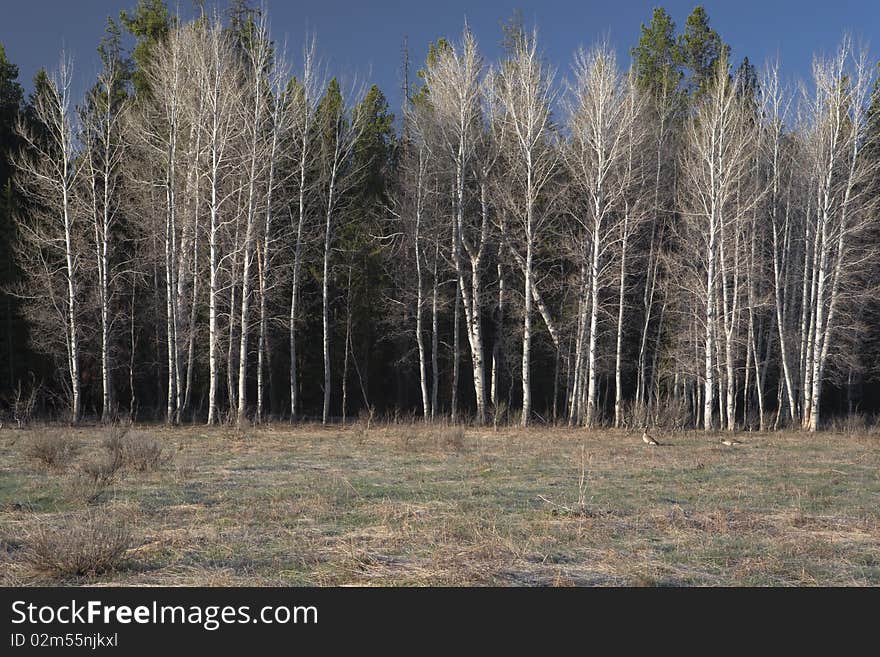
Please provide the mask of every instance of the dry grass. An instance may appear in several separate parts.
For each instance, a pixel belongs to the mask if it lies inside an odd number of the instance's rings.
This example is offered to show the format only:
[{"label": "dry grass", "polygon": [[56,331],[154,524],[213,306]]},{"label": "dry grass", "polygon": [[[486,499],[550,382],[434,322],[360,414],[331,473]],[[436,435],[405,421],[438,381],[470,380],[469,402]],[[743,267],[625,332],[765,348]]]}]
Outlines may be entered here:
[{"label": "dry grass", "polygon": [[116,569],[125,553],[130,548],[132,539],[131,534],[126,527],[117,521],[101,515],[89,514],[67,518],[63,525],[53,526],[42,520],[37,520],[25,534],[21,560],[37,574],[45,574],[57,578],[66,578],[102,575]]},{"label": "dry grass", "polygon": [[29,437],[25,451],[27,458],[38,466],[60,471],[65,469],[76,456],[80,446],[78,442],[63,434],[38,432]]},{"label": "dry grass", "polygon": [[105,457],[98,457],[81,463],[78,471],[68,481],[66,485],[66,491],[70,499],[74,501],[82,501],[88,504],[94,504],[100,501],[103,495],[123,477],[123,461],[112,454]]},{"label": "dry grass", "polygon": [[[173,455],[173,465],[152,470],[126,466],[112,482],[112,496],[99,496],[97,510],[133,529],[124,569],[83,571],[76,581],[120,584],[223,585],[880,585],[880,437],[865,432],[741,434],[742,446],[724,447],[718,437],[692,432],[656,436],[665,447],[644,447],[637,433],[561,429],[460,428],[414,422],[391,425],[363,421],[349,427],[267,426],[232,434],[228,429],[144,427],[161,449],[161,462]],[[28,537],[41,526],[61,527],[89,501],[65,495],[64,481],[47,471],[23,467],[23,440],[13,445],[0,436],[0,584],[21,585],[53,583],[61,571],[34,568],[27,559]],[[84,445],[76,470],[89,476],[115,450],[105,447],[101,430],[83,428],[72,437]],[[34,429],[49,434],[69,434],[70,430]]]},{"label": "dry grass", "polygon": [[109,453],[111,463],[117,464],[121,468],[125,468],[139,472],[153,472],[170,461],[171,456],[165,451],[161,442],[150,434],[142,431],[136,431],[115,427],[110,429],[110,434],[103,440],[103,445]]}]

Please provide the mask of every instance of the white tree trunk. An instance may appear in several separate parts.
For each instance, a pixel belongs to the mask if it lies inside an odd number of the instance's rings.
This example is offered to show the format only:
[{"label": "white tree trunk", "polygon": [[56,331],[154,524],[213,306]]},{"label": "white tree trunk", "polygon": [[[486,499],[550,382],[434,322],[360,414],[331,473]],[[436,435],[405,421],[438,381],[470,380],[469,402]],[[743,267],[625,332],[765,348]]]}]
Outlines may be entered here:
[{"label": "white tree trunk", "polygon": [[423,176],[424,172],[423,168],[424,154],[420,147],[419,154],[416,195],[415,223],[414,232],[414,256],[416,268],[417,299],[416,304],[416,337],[419,359],[419,373],[423,418],[426,423],[431,413],[428,390],[426,354],[423,330],[423,301],[424,291],[422,267],[421,242],[422,203]]},{"label": "white tree trunk", "polygon": [[615,369],[615,404],[614,425],[618,429],[622,423],[622,358],[625,296],[627,247],[629,226],[628,211],[624,216],[624,223],[621,243],[619,289]]},{"label": "white tree trunk", "polygon": [[602,232],[601,219],[603,213],[601,209],[597,207],[591,246],[590,275],[590,289],[591,299],[587,356],[587,369],[588,374],[585,421],[588,427],[593,427],[596,411],[597,353],[597,326],[599,310],[599,281],[601,230]]},{"label": "white tree trunk", "polygon": [[331,372],[330,353],[329,284],[333,209],[336,178],[336,163],[334,162],[330,176],[324,231],[324,241],[322,287],[322,340],[324,379],[322,423],[326,425],[329,420],[331,389]]}]

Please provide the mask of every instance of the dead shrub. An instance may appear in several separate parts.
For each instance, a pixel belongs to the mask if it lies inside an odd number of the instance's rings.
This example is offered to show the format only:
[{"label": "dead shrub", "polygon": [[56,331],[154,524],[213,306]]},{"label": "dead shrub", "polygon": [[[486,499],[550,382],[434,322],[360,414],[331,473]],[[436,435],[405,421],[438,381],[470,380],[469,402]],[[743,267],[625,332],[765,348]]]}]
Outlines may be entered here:
[{"label": "dead shrub", "polygon": [[132,544],[132,534],[123,524],[103,516],[90,515],[72,519],[63,526],[52,526],[44,522],[38,523],[25,537],[25,546],[22,550],[21,559],[36,572],[58,577],[93,576],[116,570],[121,560]]},{"label": "dead shrub", "polygon": [[78,452],[80,447],[78,442],[64,435],[46,433],[34,436],[27,444],[25,448],[25,454],[30,460],[43,467],[56,470],[64,470],[70,463]]},{"label": "dead shrub", "polygon": [[360,409],[356,427],[356,439],[358,445],[362,445],[368,440],[375,417],[375,408],[372,406],[366,409],[362,408]]},{"label": "dead shrub", "polygon": [[463,451],[465,446],[464,438],[465,436],[463,427],[459,425],[458,426],[446,427],[439,430],[437,436],[437,443],[444,450],[458,453]]},{"label": "dead shrub", "polygon": [[161,442],[154,437],[144,434],[136,434],[129,437],[125,454],[125,465],[140,472],[150,472],[158,469],[170,460],[171,454],[165,454]]},{"label": "dead shrub", "polygon": [[121,456],[124,449],[124,440],[129,431],[128,429],[114,424],[108,431],[108,434],[102,442],[102,446],[112,455],[119,455]]},{"label": "dead shrub", "polygon": [[110,453],[107,458],[88,461],[80,465],[79,471],[70,479],[67,485],[67,493],[70,498],[84,501],[89,504],[98,502],[102,494],[121,479],[123,471],[123,463],[118,453]]},{"label": "dead shrub", "polygon": [[126,430],[114,429],[108,437],[104,440],[103,445],[110,455],[111,462],[118,463],[119,467],[142,472],[153,472],[171,460],[171,453],[166,453],[160,441],[151,435],[141,432]]},{"label": "dead shrub", "polygon": [[409,452],[425,453],[435,451],[459,453],[466,451],[465,434],[464,427],[459,425],[423,425],[419,422],[411,425],[402,425],[400,430],[394,433],[401,450]]},{"label": "dead shrub", "polygon": [[175,478],[181,482],[190,481],[197,475],[198,470],[194,462],[185,459],[183,462],[178,462],[174,471]]},{"label": "dead shrub", "polygon": [[682,431],[687,427],[692,425],[694,421],[688,405],[685,399],[669,399],[657,402],[652,407],[652,416],[650,424],[672,432]]},{"label": "dead shrub", "polygon": [[418,433],[415,428],[409,427],[411,428],[405,428],[398,434],[400,446],[404,451],[413,451],[418,441]]}]

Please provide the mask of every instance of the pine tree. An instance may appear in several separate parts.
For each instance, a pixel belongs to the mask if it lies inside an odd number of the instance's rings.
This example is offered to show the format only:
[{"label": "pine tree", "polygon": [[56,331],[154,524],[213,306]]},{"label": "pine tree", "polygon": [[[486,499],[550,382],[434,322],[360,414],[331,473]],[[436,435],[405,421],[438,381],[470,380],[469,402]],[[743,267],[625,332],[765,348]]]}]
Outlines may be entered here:
[{"label": "pine tree", "polygon": [[650,25],[641,25],[641,35],[638,45],[630,50],[635,62],[635,69],[637,84],[641,90],[649,93],[655,100],[668,95],[677,90],[682,78],[682,73],[678,67],[679,57],[675,34],[675,23],[663,7],[654,9]]},{"label": "pine tree", "polygon": [[421,82],[414,83],[411,92],[410,99],[413,104],[427,101],[429,92],[427,84],[425,82],[426,71],[435,64],[438,58],[443,53],[448,53],[451,49],[451,45],[449,41],[443,37],[439,37],[436,42],[429,43],[425,66],[425,68],[417,70],[417,76]]},{"label": "pine tree", "polygon": [[377,85],[373,85],[353,112],[362,120],[362,130],[354,146],[352,169],[357,172],[358,182],[353,192],[345,223],[340,226],[338,247],[343,254],[339,279],[340,287],[345,287],[345,317],[337,324],[345,327],[343,336],[342,413],[344,418],[348,412],[348,376],[351,370],[350,359],[357,366],[362,396],[367,396],[365,356],[369,354],[369,346],[376,343],[379,324],[375,319],[375,309],[381,304],[382,282],[381,254],[372,235],[381,234],[384,230],[378,226],[389,204],[388,193],[389,184],[388,177],[393,166],[396,146],[394,127],[394,115],[390,113],[387,99]]},{"label": "pine tree", "polygon": [[19,275],[12,256],[11,244],[14,227],[13,215],[16,200],[11,178],[10,155],[19,148],[19,141],[15,131],[15,123],[21,109],[23,94],[21,85],[17,82],[18,68],[7,59],[4,47],[0,43],[0,391],[15,386],[17,356],[24,346],[24,325],[19,318],[16,300],[6,290],[7,286],[14,283]]},{"label": "pine tree", "polygon": [[164,0],[140,0],[133,14],[125,11],[120,12],[120,20],[128,31],[138,40],[132,51],[132,57],[135,67],[132,75],[135,94],[139,96],[149,93],[149,83],[144,71],[151,58],[154,49],[164,43],[175,20],[170,14]]},{"label": "pine tree", "polygon": [[729,60],[730,46],[724,43],[717,31],[710,27],[708,14],[702,5],[697,5],[687,19],[683,33],[677,39],[678,64],[685,69],[685,90],[695,103],[710,87],[715,76],[716,63],[721,59]]},{"label": "pine tree", "polygon": [[734,74],[734,78],[737,92],[748,101],[749,106],[754,108],[759,90],[758,74],[755,67],[750,61],[748,57],[744,57],[742,62]]},{"label": "pine tree", "polygon": [[[880,376],[880,295],[874,295],[864,309],[865,323],[869,328],[865,343],[865,348],[862,355],[863,362],[869,363],[867,375],[876,381]],[[867,116],[866,141],[862,153],[863,158],[869,161],[869,166],[880,167],[880,63],[878,61],[871,101]],[[869,196],[876,199],[880,198],[880,176],[876,176],[869,192]],[[880,221],[874,221],[873,238],[874,243],[880,243]],[[880,281],[880,264],[875,263],[873,281]]]}]

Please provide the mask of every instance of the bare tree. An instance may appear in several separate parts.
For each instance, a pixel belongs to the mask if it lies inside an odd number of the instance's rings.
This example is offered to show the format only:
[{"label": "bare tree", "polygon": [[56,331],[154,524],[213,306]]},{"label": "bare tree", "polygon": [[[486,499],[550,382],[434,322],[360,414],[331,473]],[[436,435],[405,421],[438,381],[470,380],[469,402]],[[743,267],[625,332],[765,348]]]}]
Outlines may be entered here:
[{"label": "bare tree", "polygon": [[324,380],[322,423],[326,425],[329,420],[331,388],[330,335],[330,283],[334,222],[344,196],[356,183],[360,173],[352,163],[351,158],[355,146],[363,130],[365,117],[358,111],[359,105],[349,106],[342,94],[337,82],[333,78],[317,111],[319,136],[321,170],[324,198],[324,218],[322,272],[322,337]]},{"label": "bare tree", "polygon": [[178,422],[182,401],[179,332],[180,326],[178,288],[180,253],[180,217],[181,211],[178,193],[182,178],[181,164],[183,152],[182,143],[185,135],[184,114],[186,108],[187,70],[184,66],[185,52],[190,46],[195,28],[177,27],[170,33],[163,48],[159,48],[143,72],[149,81],[151,94],[136,106],[137,112],[132,118],[130,133],[141,151],[140,155],[143,169],[132,173],[142,184],[149,198],[157,188],[164,193],[163,257],[164,261],[166,366],[167,374],[166,399],[166,422]]},{"label": "bare tree", "polygon": [[481,104],[481,80],[483,65],[474,36],[466,26],[459,47],[452,46],[440,50],[425,72],[425,81],[438,124],[439,142],[437,147],[451,163],[454,181],[453,198],[452,257],[456,272],[471,356],[477,423],[485,423],[485,363],[482,332],[481,307],[482,288],[481,273],[489,235],[490,223],[486,212],[481,212],[477,218],[466,212],[466,197],[467,183],[482,127]]},{"label": "bare tree", "polygon": [[[648,341],[659,293],[662,256],[661,248],[666,234],[667,222],[674,209],[674,186],[676,162],[675,154],[678,135],[676,129],[680,109],[679,90],[673,86],[669,78],[664,77],[662,86],[646,100],[646,125],[653,138],[653,195],[652,212],[649,223],[650,230],[646,236],[647,244],[643,246],[647,251],[642,288],[642,320],[640,328],[639,345],[636,367],[635,407],[641,412],[644,408],[650,393],[648,371],[649,346]],[[658,348],[661,337],[658,332],[657,338]]]},{"label": "bare tree", "polygon": [[228,182],[234,151],[234,143],[241,129],[237,108],[243,93],[242,75],[236,64],[228,38],[215,18],[200,30],[201,39],[194,53],[195,61],[195,78],[203,96],[205,118],[199,129],[205,134],[200,138],[206,152],[203,176],[206,180],[208,199],[209,296],[208,357],[209,367],[208,424],[215,424],[219,419],[218,387],[219,381],[219,367],[218,356],[220,337],[218,318],[223,288],[221,267],[224,259],[222,239],[225,227],[233,221],[227,206],[238,188]]},{"label": "bare tree", "polygon": [[246,185],[247,191],[245,233],[244,238],[241,275],[240,338],[238,370],[237,422],[239,426],[246,419],[247,401],[247,369],[248,359],[249,313],[251,290],[251,268],[254,255],[254,245],[258,238],[259,227],[257,217],[260,192],[259,186],[267,184],[262,178],[268,173],[269,161],[277,148],[277,140],[273,137],[274,131],[270,123],[270,113],[268,91],[272,85],[270,79],[274,60],[264,12],[246,49],[247,61],[247,82],[250,87],[243,117],[246,126],[247,160]]},{"label": "bare tree", "polygon": [[43,326],[51,340],[60,332],[64,337],[71,423],[79,422],[81,410],[80,302],[83,282],[81,278],[82,241],[76,189],[84,160],[79,154],[76,117],[71,102],[72,60],[62,52],[57,72],[50,77],[39,78],[33,100],[33,125],[21,117],[16,125],[25,148],[14,158],[18,184],[31,201],[27,221],[19,222],[19,243],[17,247],[29,284],[19,292],[35,309],[37,323]]},{"label": "bare tree", "polygon": [[[748,185],[748,178],[752,171],[750,161],[754,140],[744,111],[742,98],[728,72],[726,60],[722,58],[717,65],[713,84],[701,100],[687,123],[682,158],[681,204],[683,216],[683,232],[679,232],[682,270],[693,273],[693,278],[683,277],[680,282],[693,285],[690,289],[694,309],[703,306],[700,318],[704,333],[704,368],[703,426],[708,431],[714,427],[714,404],[717,393],[722,421],[726,416],[728,429],[732,429],[735,418],[734,348],[742,295],[740,257],[742,253],[743,220],[750,204],[757,202],[755,195],[745,199],[740,197],[741,188]],[[721,404],[722,379],[718,374],[723,368],[727,403]]]},{"label": "bare tree", "polygon": [[273,221],[279,201],[276,193],[283,181],[280,171],[283,154],[283,145],[289,137],[292,128],[294,106],[286,84],[290,70],[283,56],[276,56],[273,63],[270,84],[271,94],[269,110],[270,132],[268,151],[268,172],[265,191],[265,212],[262,240],[262,249],[258,249],[259,257],[258,287],[260,300],[259,315],[259,330],[257,360],[257,400],[256,421],[261,421],[265,406],[264,361],[268,361],[267,308],[268,282],[272,260],[271,255],[271,247],[275,239],[273,235]]},{"label": "bare tree", "polygon": [[804,99],[806,117],[803,132],[807,173],[815,205],[807,220],[807,239],[812,258],[805,258],[804,278],[810,280],[810,293],[803,300],[808,309],[808,333],[804,342],[804,427],[816,432],[820,423],[820,408],[825,369],[833,335],[848,323],[848,302],[857,299],[860,285],[859,273],[871,256],[859,239],[869,225],[876,200],[870,197],[871,182],[877,174],[877,163],[859,156],[865,144],[867,110],[870,99],[870,71],[865,50],[856,51],[847,37],[834,57],[826,60],[818,59],[813,64],[815,95]]},{"label": "bare tree", "polygon": [[[404,118],[406,124],[405,134],[399,165],[399,198],[395,204],[399,209],[392,212],[401,220],[407,248],[411,249],[415,272],[415,336],[418,354],[418,362],[422,412],[425,423],[429,421],[434,411],[428,379],[427,349],[425,344],[424,309],[426,302],[425,281],[427,277],[428,253],[431,249],[430,234],[430,203],[434,194],[433,186],[432,153],[429,145],[434,117],[430,103],[425,99],[419,99],[406,106]],[[435,280],[434,295],[436,300],[437,286]]]},{"label": "bare tree", "polygon": [[620,427],[623,422],[623,385],[622,381],[624,332],[627,284],[630,264],[629,249],[631,240],[639,231],[646,218],[649,190],[645,183],[645,177],[651,170],[640,153],[648,141],[648,132],[645,128],[645,102],[635,86],[635,79],[630,71],[626,100],[626,108],[623,122],[627,130],[626,141],[626,168],[617,178],[617,184],[622,196],[622,208],[618,207],[617,212],[622,215],[622,221],[618,220],[619,265],[618,306],[616,337],[614,427]]},{"label": "bare tree", "polygon": [[[619,248],[621,257],[621,296],[625,287],[626,245],[632,230],[631,200],[627,198],[633,175],[634,154],[632,148],[637,148],[636,123],[639,119],[639,101],[631,81],[617,68],[616,57],[608,45],[602,45],[588,53],[580,51],[575,58],[570,115],[571,143],[565,152],[569,172],[579,195],[584,195],[576,216],[581,224],[589,247],[587,265],[590,304],[583,304],[581,324],[588,336],[586,365],[587,369],[584,421],[591,427],[595,419],[597,402],[598,340],[598,324],[603,295],[602,287],[610,265],[612,249]],[[618,310],[618,344],[621,338],[623,302],[621,297]]]},{"label": "bare tree", "polygon": [[511,57],[499,67],[496,92],[503,111],[500,120],[507,125],[506,129],[510,179],[517,195],[515,214],[520,224],[522,251],[519,255],[524,263],[524,305],[522,367],[522,426],[528,426],[531,414],[531,388],[530,384],[532,328],[531,317],[532,301],[536,288],[534,281],[534,261],[536,244],[542,233],[548,213],[542,199],[545,189],[555,170],[558,157],[550,114],[555,95],[552,83],[554,74],[543,62],[537,48],[537,30],[530,35],[523,33],[516,39]]},{"label": "bare tree", "polygon": [[320,96],[319,90],[324,85],[318,70],[316,58],[316,42],[313,37],[304,49],[303,56],[302,73],[292,93],[292,130],[298,153],[298,198],[296,219],[288,206],[288,212],[292,222],[296,227],[296,233],[294,250],[289,321],[290,372],[290,418],[292,422],[296,419],[298,411],[298,387],[296,325],[299,320],[299,299],[303,253],[302,249],[308,215],[307,203],[309,168],[314,157],[315,141],[314,127]]},{"label": "bare tree", "polygon": [[94,242],[97,272],[98,302],[99,306],[102,397],[102,422],[112,420],[114,402],[111,376],[114,368],[112,360],[111,329],[114,319],[111,315],[111,303],[118,277],[122,273],[110,263],[115,247],[113,234],[117,227],[120,203],[121,168],[125,154],[122,130],[122,115],[126,111],[121,65],[118,53],[102,50],[103,68],[83,114],[83,135],[86,151],[85,168],[87,193],[94,230]]}]

